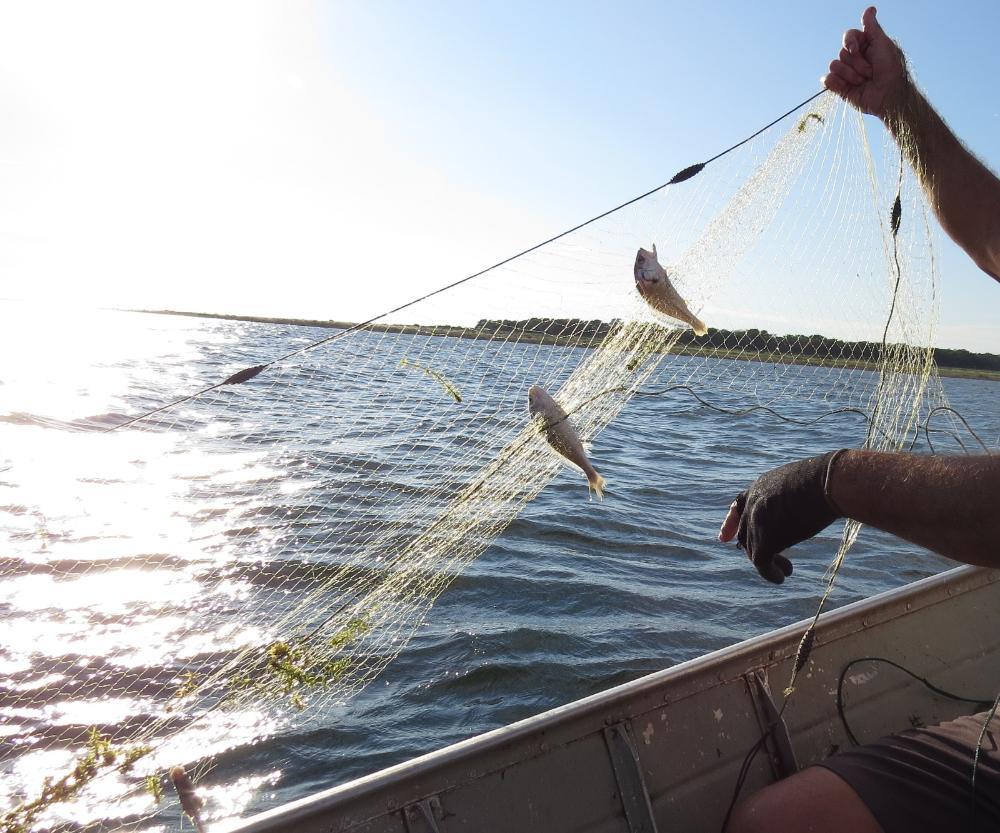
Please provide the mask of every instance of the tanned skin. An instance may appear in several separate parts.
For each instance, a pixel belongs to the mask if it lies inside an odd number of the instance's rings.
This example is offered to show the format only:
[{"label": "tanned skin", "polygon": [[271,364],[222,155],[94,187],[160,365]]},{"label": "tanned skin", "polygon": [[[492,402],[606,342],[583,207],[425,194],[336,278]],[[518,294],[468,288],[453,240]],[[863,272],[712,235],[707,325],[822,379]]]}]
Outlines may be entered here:
[{"label": "tanned skin", "polygon": [[927,456],[851,449],[838,456],[829,480],[829,498],[842,515],[878,528],[957,561],[1000,569],[1000,513],[996,510],[1000,495],[1000,456]]},{"label": "tanned skin", "polygon": [[839,57],[830,64],[830,71],[822,80],[823,84],[862,111],[880,118],[907,154],[912,165],[918,172],[929,201],[943,228],[983,271],[1000,282],[1000,180],[961,143],[914,85],[906,69],[905,57],[895,42],[886,35],[876,19],[876,8],[870,7],[864,13],[862,30],[852,29],[845,32]]}]

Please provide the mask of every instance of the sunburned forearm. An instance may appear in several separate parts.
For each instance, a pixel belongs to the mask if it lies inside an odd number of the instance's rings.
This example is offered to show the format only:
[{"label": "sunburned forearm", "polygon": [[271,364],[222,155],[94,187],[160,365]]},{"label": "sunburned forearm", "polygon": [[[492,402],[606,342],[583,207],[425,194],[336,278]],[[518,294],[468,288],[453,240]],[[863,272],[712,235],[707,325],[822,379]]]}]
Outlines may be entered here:
[{"label": "sunburned forearm", "polygon": [[943,457],[850,450],[839,455],[832,469],[828,485],[830,500],[844,516],[881,529],[955,560],[988,567],[1000,567],[1000,514],[997,510],[997,501],[1000,496],[1000,456],[965,456]]},{"label": "sunburned forearm", "polygon": [[942,226],[955,242],[965,250],[981,269],[1000,282],[1000,180],[961,143],[917,89],[909,81],[882,117],[920,176],[925,192]]}]

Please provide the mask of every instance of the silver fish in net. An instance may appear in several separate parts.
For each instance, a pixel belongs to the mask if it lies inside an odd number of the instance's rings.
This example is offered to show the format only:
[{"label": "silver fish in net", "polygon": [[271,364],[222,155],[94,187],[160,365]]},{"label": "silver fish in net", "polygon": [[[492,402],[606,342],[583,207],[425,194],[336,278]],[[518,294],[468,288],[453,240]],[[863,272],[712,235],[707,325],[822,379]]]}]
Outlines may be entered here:
[{"label": "silver fish in net", "polygon": [[547,442],[563,457],[581,469],[588,479],[589,489],[595,492],[602,500],[605,480],[590,463],[583,443],[562,407],[541,387],[534,385],[529,390],[529,413],[538,420]]},{"label": "silver fish in net", "polygon": [[658,261],[655,243],[650,251],[639,247],[634,266],[634,277],[637,289],[649,306],[657,312],[690,325],[697,336],[707,335],[707,328],[703,322],[691,312],[686,303],[673,286],[665,270]]}]

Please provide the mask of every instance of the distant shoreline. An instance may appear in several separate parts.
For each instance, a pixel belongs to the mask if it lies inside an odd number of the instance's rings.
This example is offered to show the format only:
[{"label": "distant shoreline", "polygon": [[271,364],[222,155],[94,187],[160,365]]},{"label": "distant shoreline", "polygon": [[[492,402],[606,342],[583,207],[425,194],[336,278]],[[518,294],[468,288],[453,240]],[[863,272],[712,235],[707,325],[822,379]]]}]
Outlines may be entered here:
[{"label": "distant shoreline", "polygon": [[[781,364],[846,367],[873,371],[879,369],[876,362],[847,358],[838,359],[773,350],[763,350],[754,355],[717,346],[700,347],[692,333],[690,342],[677,344],[670,350],[670,354]],[[358,325],[353,322],[169,310],[129,309],[124,312],[258,323],[347,330]],[[462,338],[472,340],[505,341],[514,331],[514,327],[495,327],[493,332],[475,331],[471,328],[447,325],[375,324],[365,326],[369,331],[399,334]],[[596,328],[589,339],[576,337],[572,340],[555,333],[525,329],[518,330],[518,342],[577,347],[596,347],[611,325],[604,322],[593,322],[604,326]],[[986,356],[997,361],[998,369],[949,365],[937,360],[937,369],[940,376],[995,381],[1000,381],[1000,357],[989,354],[968,354],[974,357]],[[509,323],[490,321],[491,326]],[[801,335],[781,338],[805,339]]]}]

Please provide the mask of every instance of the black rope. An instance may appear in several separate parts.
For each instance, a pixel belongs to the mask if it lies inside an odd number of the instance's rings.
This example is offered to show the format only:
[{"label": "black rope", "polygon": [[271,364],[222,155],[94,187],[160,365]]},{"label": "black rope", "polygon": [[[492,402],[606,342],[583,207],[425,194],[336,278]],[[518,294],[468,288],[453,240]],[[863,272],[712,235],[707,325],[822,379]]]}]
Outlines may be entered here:
[{"label": "black rope", "polygon": [[[787,416],[767,405],[756,405],[745,408],[727,408],[710,402],[697,393],[691,386],[684,384],[675,384],[656,390],[634,390],[633,395],[639,397],[653,397],[662,396],[675,391],[684,391],[704,407],[722,414],[737,417],[746,416],[759,411],[770,414],[782,422],[802,426],[810,426],[835,415],[851,413],[861,416],[870,425],[872,418],[864,409],[850,406],[832,409],[809,419],[800,419]],[[949,434],[964,450],[968,451],[958,434],[947,428],[931,428],[929,422],[934,413],[940,411],[951,412],[961,420],[966,429],[989,454],[993,453],[971,426],[962,414],[950,406],[937,406],[930,411],[924,422],[916,426],[914,439],[909,448],[911,452],[922,429],[925,433],[929,447],[934,451],[934,447],[930,440],[930,432]],[[571,410],[563,417],[546,423],[546,428],[551,428],[568,419],[592,402],[604,396],[616,393],[630,393],[631,387],[623,385],[605,389],[589,397]],[[876,427],[885,439],[891,439],[884,431]]]},{"label": "black rope", "polygon": [[[884,362],[888,343],[888,333],[895,313],[898,294],[902,278],[902,273],[899,258],[899,245],[898,234],[902,217],[902,208],[901,197],[903,184],[904,170],[903,153],[900,149],[899,170],[899,176],[896,195],[890,213],[890,228],[892,240],[895,277],[890,306],[887,316],[882,338],[879,356]],[[880,377],[874,400],[875,402],[865,445],[869,443],[881,402],[881,396],[885,380],[884,373]]]},{"label": "black rope", "polygon": [[823,89],[800,103],[741,141],[712,157],[704,163],[701,163],[701,167],[704,167],[752,140],[785,118],[827,92],[827,89]]},{"label": "black rope", "polygon": [[953,701],[971,704],[979,708],[990,707],[983,722],[973,754],[970,788],[970,830],[976,830],[977,796],[977,777],[982,747],[989,727],[1000,705],[1000,693],[994,698],[972,698],[956,694],[931,683],[925,678],[897,663],[884,657],[873,656],[854,659],[845,665],[839,676],[836,695],[836,706],[839,717],[848,738],[853,745],[860,745],[848,722],[844,706],[843,685],[848,672],[854,665],[865,662],[881,662],[899,670],[921,683],[928,689],[939,696]]},{"label": "black rope", "polygon": [[[793,689],[788,689],[785,694],[782,704],[777,714],[745,756],[735,782],[733,792],[721,828],[721,833],[726,833],[732,815],[754,759],[776,727],[781,723],[784,712],[790,700]],[[811,654],[815,639],[816,620],[819,612],[804,632],[797,647],[793,665],[794,669],[793,678],[805,665]]]},{"label": "black rope", "polygon": [[[937,405],[929,411],[922,426],[924,432],[929,446],[934,450],[928,433],[932,430],[951,434],[967,454],[968,450],[957,433],[946,429],[930,429],[930,420],[937,412],[948,412],[955,416],[961,421],[968,432],[979,444],[987,455],[992,455],[992,451],[971,426],[965,417],[958,411],[952,407],[943,405]],[[916,435],[909,449],[912,450],[916,440]]]},{"label": "black rope", "polygon": [[721,828],[721,833],[726,833],[734,810],[754,759],[776,727],[780,724],[788,701],[786,696],[778,713],[745,756],[736,779],[733,792]]},{"label": "black rope", "polygon": [[[843,688],[848,672],[853,666],[865,662],[880,662],[896,668],[919,682],[932,692],[944,698],[981,707],[993,705],[981,731],[975,754],[972,778],[973,802],[975,798],[975,775],[980,752],[987,728],[992,717],[1000,705],[1000,697],[985,699],[965,697],[937,686],[921,676],[888,658],[872,656],[856,658],[847,663],[839,675],[836,693],[836,709],[847,736],[853,745],[860,745],[848,722],[844,705]],[[726,833],[740,793],[745,782],[754,759],[781,720],[790,698],[786,697],[777,715],[769,724],[758,739],[745,755],[734,785],[734,790],[723,821],[721,832]],[[808,628],[803,639],[811,633]]]},{"label": "black rope", "polygon": [[668,181],[621,204],[479,271],[455,281],[341,331],[259,365],[241,371],[220,382],[132,418],[105,430],[114,431],[196,398],[213,390],[229,384],[237,384],[252,378],[271,366],[323,345],[334,342],[392,315],[497,269],[619,211],[656,193],[671,185],[690,179],[711,163],[749,142],[791,114],[825,93],[824,89],[807,98],[747,137],[705,161],[688,167],[677,173]]},{"label": "black rope", "polygon": [[928,680],[894,661],[883,657],[871,656],[857,658],[847,663],[839,675],[836,693],[836,705],[838,716],[852,745],[860,745],[848,722],[844,705],[843,688],[845,680],[850,669],[855,665],[865,662],[877,662],[886,664],[901,671],[922,684],[929,690],[944,698],[959,702],[968,703],[981,707],[985,707],[994,703],[994,698],[970,698],[956,694],[933,684]]}]

